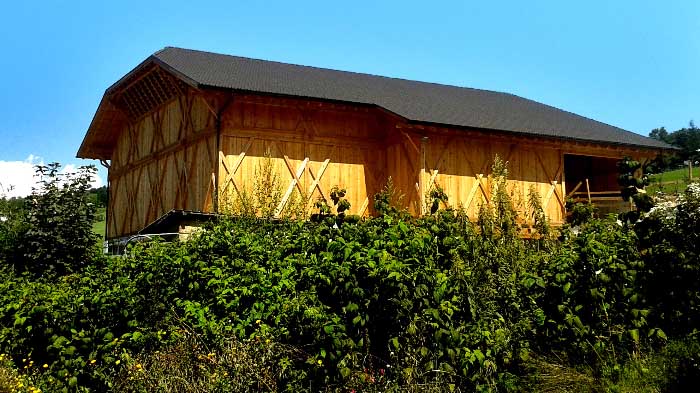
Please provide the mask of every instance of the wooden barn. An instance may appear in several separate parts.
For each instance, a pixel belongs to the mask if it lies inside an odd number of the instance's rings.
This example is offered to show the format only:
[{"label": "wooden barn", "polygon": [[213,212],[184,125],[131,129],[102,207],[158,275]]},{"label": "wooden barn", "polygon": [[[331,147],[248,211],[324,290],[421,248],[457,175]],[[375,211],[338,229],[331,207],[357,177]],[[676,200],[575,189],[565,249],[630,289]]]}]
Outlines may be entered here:
[{"label": "wooden barn", "polygon": [[346,188],[351,214],[372,215],[372,198],[390,176],[405,196],[404,203],[415,215],[425,211],[424,196],[435,183],[445,190],[453,207],[460,205],[476,216],[479,204],[490,201],[489,172],[495,155],[508,162],[510,186],[517,200],[525,201],[532,188],[540,194],[548,217],[554,225],[564,220],[566,195],[584,195],[601,204],[619,201],[615,163],[622,156],[651,159],[670,146],[649,138],[511,94],[252,59],[170,47],[152,55],[106,90],[77,155],[82,158],[98,159],[108,168],[109,204],[107,215],[107,239],[117,239],[136,234],[173,212],[214,213],[222,210],[222,199],[252,188],[263,159],[271,162],[280,177],[283,196],[275,212],[283,212],[292,196],[305,198],[309,207],[320,198],[328,200],[332,186]]}]

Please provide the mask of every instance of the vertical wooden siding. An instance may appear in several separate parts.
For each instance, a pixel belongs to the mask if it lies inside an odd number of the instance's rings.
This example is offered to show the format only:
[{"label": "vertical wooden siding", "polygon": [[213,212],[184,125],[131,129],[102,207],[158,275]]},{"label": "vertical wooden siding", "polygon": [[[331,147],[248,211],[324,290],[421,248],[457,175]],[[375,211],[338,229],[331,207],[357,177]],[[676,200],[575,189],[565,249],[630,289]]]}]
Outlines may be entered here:
[{"label": "vertical wooden siding", "polygon": [[439,134],[415,134],[405,131],[399,131],[400,135],[387,149],[388,172],[406,195],[407,207],[416,215],[424,208],[425,196],[435,184],[441,186],[448,196],[450,206],[464,208],[470,217],[476,218],[481,204],[489,202],[491,198],[491,169],[496,156],[507,162],[508,176],[508,188],[516,207],[521,213],[522,218],[526,217],[528,199],[532,186],[542,199],[544,210],[552,223],[563,223],[565,211],[562,150],[555,147],[549,148],[500,139],[476,138],[459,131]]},{"label": "vertical wooden siding", "polygon": [[216,93],[210,96],[183,94],[122,130],[113,155],[110,173],[110,202],[108,216],[108,238],[133,234],[172,209],[212,211],[216,174],[218,178],[219,197],[235,196],[243,188],[252,189],[261,164],[268,154],[280,179],[283,194],[307,195],[309,208],[318,198],[328,201],[332,186],[348,189],[347,197],[351,204],[350,214],[372,215],[373,197],[391,175],[395,184],[405,195],[404,202],[412,213],[419,214],[424,207],[424,196],[434,184],[440,185],[448,195],[450,206],[465,208],[471,217],[477,217],[479,205],[491,199],[490,171],[495,155],[508,162],[509,188],[524,218],[531,185],[540,194],[547,215],[553,224],[563,223],[565,216],[564,154],[581,154],[606,157],[641,156],[653,153],[600,145],[555,141],[541,142],[531,138],[495,136],[488,133],[449,129],[428,130],[412,127],[393,116],[375,108],[296,99],[236,94],[231,104],[213,107],[226,109],[221,115],[221,129],[218,152],[214,109],[205,100],[206,96],[216,101]]},{"label": "vertical wooden siding", "polygon": [[376,114],[367,109],[353,109],[345,106],[329,104],[317,104],[294,100],[258,99],[251,97],[241,96],[224,116],[221,145],[219,175],[220,194],[222,199],[233,198],[245,187],[250,193],[262,162],[268,155],[281,179],[281,188],[284,194],[295,193],[297,197],[305,195],[309,206],[320,198],[331,204],[329,194],[333,186],[348,189],[347,198],[351,204],[350,214],[368,215],[372,208],[371,198],[380,188],[385,178],[385,156],[381,139],[383,128]]},{"label": "vertical wooden siding", "polygon": [[173,209],[205,211],[211,210],[212,206],[214,164],[216,155],[216,143],[213,117],[201,97],[192,95],[182,95],[137,121],[127,125],[120,135],[112,157],[109,177],[110,187],[110,198],[107,228],[107,237],[112,238],[135,233],[167,212]]}]

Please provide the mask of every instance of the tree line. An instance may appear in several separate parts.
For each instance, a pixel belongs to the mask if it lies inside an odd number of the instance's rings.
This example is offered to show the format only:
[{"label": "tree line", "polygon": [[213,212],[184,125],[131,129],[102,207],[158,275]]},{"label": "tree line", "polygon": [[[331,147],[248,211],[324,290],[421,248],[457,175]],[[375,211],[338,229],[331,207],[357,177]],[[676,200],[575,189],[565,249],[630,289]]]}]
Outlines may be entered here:
[{"label": "tree line", "polygon": [[697,151],[700,149],[700,128],[696,127],[695,123],[691,120],[688,126],[675,131],[669,132],[664,127],[656,128],[650,131],[649,136],[654,139],[668,143],[681,149],[675,155],[664,158],[659,164],[657,170],[664,170],[682,165],[686,161],[691,159],[696,160],[700,159],[700,152]]}]

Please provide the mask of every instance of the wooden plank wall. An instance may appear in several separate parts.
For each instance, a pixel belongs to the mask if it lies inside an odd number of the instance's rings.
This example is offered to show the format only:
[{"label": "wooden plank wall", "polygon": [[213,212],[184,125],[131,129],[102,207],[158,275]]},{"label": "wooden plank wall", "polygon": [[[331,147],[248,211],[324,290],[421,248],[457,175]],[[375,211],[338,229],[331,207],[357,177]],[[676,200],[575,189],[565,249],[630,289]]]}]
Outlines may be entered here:
[{"label": "wooden plank wall", "polygon": [[507,162],[508,176],[508,189],[523,222],[529,221],[527,203],[532,189],[539,194],[546,214],[553,225],[563,224],[566,217],[565,203],[566,185],[564,178],[564,154],[577,154],[618,159],[627,156],[640,160],[652,159],[655,152],[621,147],[559,141],[547,141],[521,137],[452,129],[428,130],[404,125],[397,129],[387,148],[387,172],[405,195],[406,206],[414,215],[426,211],[425,196],[436,183],[448,194],[450,207],[463,207],[471,218],[477,218],[480,204],[490,201],[492,184],[491,169],[496,155]]},{"label": "wooden plank wall", "polygon": [[[151,113],[125,127],[114,151],[109,172],[110,192],[107,237],[112,238],[133,234],[172,209],[213,211],[216,185],[220,204],[224,205],[244,188],[252,192],[262,165],[269,159],[281,181],[280,188],[286,202],[290,195],[305,196],[309,210],[315,200],[322,199],[330,203],[329,195],[332,187],[346,188],[351,207],[349,214],[372,215],[373,197],[391,176],[396,186],[405,196],[404,201],[411,212],[418,215],[425,210],[424,197],[433,184],[439,184],[446,192],[451,206],[465,208],[470,216],[476,218],[480,204],[491,200],[491,165],[496,154],[509,163],[509,187],[517,208],[525,215],[530,186],[534,186],[542,199],[545,211],[552,223],[561,224],[565,217],[564,154],[581,154],[605,157],[650,157],[654,153],[608,146],[539,140],[509,135],[443,128],[428,129],[409,124],[375,107],[256,95],[190,92],[166,103]],[[220,139],[217,147],[216,115],[221,117]],[[276,212],[281,215],[287,206],[282,202]]]},{"label": "wooden plank wall", "polygon": [[[329,195],[332,187],[346,188],[348,192],[346,197],[351,204],[349,214],[367,215],[372,213],[372,197],[380,189],[385,179],[385,157],[382,140],[385,128],[379,115],[370,108],[287,99],[250,96],[236,96],[233,105],[224,113],[220,156],[219,185],[222,207],[244,188],[250,193],[264,160],[270,159],[281,180],[281,189],[284,195],[294,193],[299,200],[305,196],[309,207],[320,198],[331,204]],[[282,214],[287,206],[280,203],[277,213]]]},{"label": "wooden plank wall", "polygon": [[441,186],[448,196],[450,206],[464,208],[470,217],[476,218],[481,204],[491,200],[491,169],[496,155],[508,163],[509,191],[512,195],[516,208],[525,213],[531,185],[538,192],[542,199],[546,214],[555,223],[562,222],[564,211],[562,176],[563,165],[561,151],[557,149],[545,149],[509,142],[508,140],[487,138],[477,139],[456,131],[448,134],[417,134],[399,130],[402,137],[388,147],[388,172],[398,186],[406,195],[407,207],[415,214],[419,214],[425,201],[424,195],[435,185]]},{"label": "wooden plank wall", "polygon": [[214,119],[203,97],[191,94],[183,94],[150,113],[126,126],[119,136],[112,158],[109,173],[110,195],[107,229],[107,239],[133,234],[172,209],[211,211],[214,185],[212,181],[216,156],[216,141]]}]

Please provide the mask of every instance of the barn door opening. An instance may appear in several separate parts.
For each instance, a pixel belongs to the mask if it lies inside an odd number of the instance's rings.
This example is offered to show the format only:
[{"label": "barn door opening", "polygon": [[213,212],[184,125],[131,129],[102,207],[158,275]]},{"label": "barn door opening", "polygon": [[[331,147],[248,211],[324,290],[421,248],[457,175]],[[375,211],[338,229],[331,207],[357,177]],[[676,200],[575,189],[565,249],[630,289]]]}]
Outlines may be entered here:
[{"label": "barn door opening", "polygon": [[622,200],[619,186],[617,180],[618,174],[616,158],[564,154],[564,167],[566,190],[567,197],[580,202],[591,202],[597,206],[601,215],[629,210],[629,204]]}]

